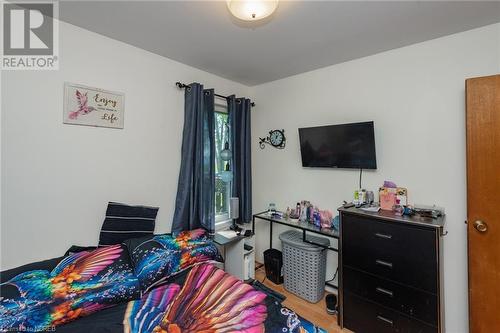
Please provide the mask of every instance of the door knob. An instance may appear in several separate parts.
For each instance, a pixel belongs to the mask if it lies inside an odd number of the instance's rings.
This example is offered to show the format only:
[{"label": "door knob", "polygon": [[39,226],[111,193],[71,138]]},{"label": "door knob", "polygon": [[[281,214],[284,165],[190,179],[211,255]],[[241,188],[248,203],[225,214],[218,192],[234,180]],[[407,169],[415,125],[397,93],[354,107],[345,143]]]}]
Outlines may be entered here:
[{"label": "door knob", "polygon": [[480,220],[476,220],[473,225],[475,229],[482,233],[486,232],[488,228],[488,227],[486,223]]}]

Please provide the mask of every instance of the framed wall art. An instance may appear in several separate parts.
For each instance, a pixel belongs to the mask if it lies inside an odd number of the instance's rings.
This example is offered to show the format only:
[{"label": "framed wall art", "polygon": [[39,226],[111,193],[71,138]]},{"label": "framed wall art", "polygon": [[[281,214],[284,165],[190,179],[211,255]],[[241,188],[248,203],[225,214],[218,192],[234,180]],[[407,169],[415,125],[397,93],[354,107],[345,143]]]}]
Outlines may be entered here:
[{"label": "framed wall art", "polygon": [[124,129],[124,101],[125,97],[123,93],[115,92],[93,87],[70,83],[65,83],[64,88],[64,94],[63,123],[68,124]]}]

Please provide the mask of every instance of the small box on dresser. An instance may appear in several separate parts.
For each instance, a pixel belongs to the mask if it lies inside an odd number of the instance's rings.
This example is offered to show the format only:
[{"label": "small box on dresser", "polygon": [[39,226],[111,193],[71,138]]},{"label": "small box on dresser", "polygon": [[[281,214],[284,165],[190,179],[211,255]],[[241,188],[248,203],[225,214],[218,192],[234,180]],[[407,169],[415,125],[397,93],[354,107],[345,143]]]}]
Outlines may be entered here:
[{"label": "small box on dresser", "polygon": [[340,325],[358,333],[373,332],[382,333],[387,332],[410,333],[444,333],[444,324],[442,300],[442,239],[444,224],[444,216],[437,219],[417,217],[397,216],[391,212],[381,211],[376,213],[363,211],[355,208],[340,208],[340,225],[339,256],[340,278],[339,285]]}]

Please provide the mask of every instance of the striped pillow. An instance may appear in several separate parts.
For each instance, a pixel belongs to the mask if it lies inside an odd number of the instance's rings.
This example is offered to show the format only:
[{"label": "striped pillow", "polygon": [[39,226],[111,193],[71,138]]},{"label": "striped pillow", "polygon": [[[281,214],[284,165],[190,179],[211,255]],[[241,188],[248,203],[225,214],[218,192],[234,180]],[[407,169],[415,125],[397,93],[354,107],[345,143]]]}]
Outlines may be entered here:
[{"label": "striped pillow", "polygon": [[105,246],[109,245],[120,244],[127,239],[141,237],[153,234],[155,226],[155,220],[159,207],[136,206],[132,206],[120,203],[113,202],[109,202],[107,207],[106,216],[101,229],[99,240],[99,246]]}]

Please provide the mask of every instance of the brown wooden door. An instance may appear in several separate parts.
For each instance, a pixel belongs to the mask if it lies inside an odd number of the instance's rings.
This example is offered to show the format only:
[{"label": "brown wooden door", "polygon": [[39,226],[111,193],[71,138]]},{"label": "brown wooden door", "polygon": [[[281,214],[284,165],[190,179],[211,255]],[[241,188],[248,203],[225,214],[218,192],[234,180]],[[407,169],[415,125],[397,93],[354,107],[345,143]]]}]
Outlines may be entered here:
[{"label": "brown wooden door", "polygon": [[466,103],[467,149],[467,204],[469,288],[470,333],[490,332],[500,332],[500,180],[500,75],[486,77],[476,78],[466,80]]}]

